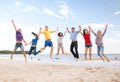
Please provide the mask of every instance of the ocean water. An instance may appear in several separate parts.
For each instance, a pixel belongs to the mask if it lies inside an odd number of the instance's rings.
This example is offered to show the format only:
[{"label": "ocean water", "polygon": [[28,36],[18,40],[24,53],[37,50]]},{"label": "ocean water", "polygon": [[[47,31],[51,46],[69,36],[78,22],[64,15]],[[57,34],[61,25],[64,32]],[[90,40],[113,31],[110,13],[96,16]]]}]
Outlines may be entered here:
[{"label": "ocean water", "polygon": [[[61,54],[57,57],[54,53],[53,55],[53,59],[51,59],[49,58],[49,54],[38,54],[37,56],[33,56],[33,55],[29,56],[28,54],[27,56],[28,62],[42,63],[46,63],[59,64],[69,65],[82,66],[90,66],[105,67],[116,68],[120,68],[120,54],[109,54],[105,55],[110,58],[108,59],[112,60],[109,62],[105,62],[105,63],[101,60],[99,56],[95,54],[93,54],[92,58],[93,60],[91,61],[87,60],[89,61],[84,61],[84,55],[82,54],[79,55],[80,57],[79,61],[75,61],[73,55],[69,54],[70,55],[63,55]],[[24,61],[24,56],[21,54],[17,54],[16,56],[16,53],[13,57],[13,61],[16,60]],[[10,56],[12,55],[8,54],[7,55],[5,54],[0,54],[0,59],[6,59],[10,60]],[[56,57],[58,58],[60,59],[56,59]],[[31,57],[31,56],[32,56],[32,60]]]},{"label": "ocean water", "polygon": [[[39,54],[36,56],[33,55],[30,56],[30,55],[27,55],[28,60],[30,60],[31,59],[31,56],[34,58],[33,59],[39,58],[44,60],[49,59],[49,54]],[[111,60],[120,60],[120,54],[106,54],[107,57]],[[62,60],[63,59],[70,60],[74,58],[72,54],[65,55],[61,54],[59,56],[58,54],[58,58]],[[13,57],[13,59],[18,60],[24,60],[24,58],[22,54],[14,54]],[[0,54],[0,58],[3,59],[10,59],[11,54]],[[99,60],[100,58],[97,54],[93,54],[92,57],[93,60]],[[80,60],[84,60],[84,54],[79,54],[79,58]],[[56,59],[57,56],[55,54],[53,54],[53,59]],[[87,56],[88,60],[89,58],[89,53]]]}]

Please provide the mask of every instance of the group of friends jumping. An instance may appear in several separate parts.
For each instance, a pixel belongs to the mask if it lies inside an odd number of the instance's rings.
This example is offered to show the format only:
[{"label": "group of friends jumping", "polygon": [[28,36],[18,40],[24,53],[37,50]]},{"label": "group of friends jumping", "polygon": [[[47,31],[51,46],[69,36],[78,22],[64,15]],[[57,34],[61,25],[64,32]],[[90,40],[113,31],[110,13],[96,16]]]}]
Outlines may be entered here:
[{"label": "group of friends jumping", "polygon": [[[89,60],[93,60],[92,59],[92,48],[91,35],[90,37],[91,32],[95,35],[96,39],[95,40],[97,47],[97,53],[99,57],[103,60],[104,63],[106,59],[107,62],[110,62],[109,58],[104,54],[104,49],[103,38],[107,30],[108,26],[108,24],[106,24],[105,27],[105,29],[103,33],[101,30],[96,31],[98,32],[96,34],[90,26],[88,26],[88,29],[83,29],[83,31],[81,26],[80,24],[78,30],[75,29],[75,27],[71,27],[71,31],[67,26],[65,31],[64,33],[60,32],[58,32],[57,47],[57,53],[56,55],[58,56],[61,49],[62,53],[63,54],[67,54],[64,51],[63,41],[64,37],[67,32],[70,34],[70,41],[71,39],[70,50],[73,55],[74,59],[74,60],[78,61],[79,59],[78,46],[77,35],[80,33],[83,37],[85,41],[85,50],[84,54],[85,60],[88,60],[87,57],[88,51],[89,53],[89,58],[90,56]],[[12,21],[11,19],[11,21],[16,32],[16,42],[14,50],[12,52],[11,56],[11,60],[13,59],[13,55],[14,55],[17,49],[17,48],[21,48],[22,54],[24,55],[25,61],[26,63],[27,61],[26,52],[24,51],[24,47],[22,43],[23,42],[26,44],[24,45],[29,45],[29,44],[31,45],[30,49],[28,53],[30,56],[33,52],[34,55],[36,55],[42,51],[46,49],[47,45],[48,46],[51,48],[50,53],[50,59],[52,59],[53,49],[54,49],[53,47],[53,43],[51,39],[51,33],[57,32],[59,28],[58,26],[55,30],[49,30],[48,26],[45,26],[44,30],[43,31],[41,26],[38,34],[33,32],[31,33],[33,34],[35,38],[30,41],[32,42],[27,43],[24,39],[24,37],[23,37],[21,28],[18,28],[18,30],[15,24],[13,19]],[[37,51],[36,52],[37,45],[39,38],[40,34],[44,34],[45,38],[45,42],[44,47],[43,47]]]}]

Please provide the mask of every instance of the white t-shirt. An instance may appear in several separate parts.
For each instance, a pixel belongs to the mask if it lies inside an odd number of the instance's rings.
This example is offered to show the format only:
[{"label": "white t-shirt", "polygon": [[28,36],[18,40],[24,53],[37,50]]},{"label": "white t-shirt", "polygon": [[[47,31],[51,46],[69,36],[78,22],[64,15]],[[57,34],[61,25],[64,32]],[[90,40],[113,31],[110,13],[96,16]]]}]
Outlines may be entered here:
[{"label": "white t-shirt", "polygon": [[61,37],[58,36],[58,38],[57,42],[59,43],[63,43],[63,39],[64,37],[63,36]]}]

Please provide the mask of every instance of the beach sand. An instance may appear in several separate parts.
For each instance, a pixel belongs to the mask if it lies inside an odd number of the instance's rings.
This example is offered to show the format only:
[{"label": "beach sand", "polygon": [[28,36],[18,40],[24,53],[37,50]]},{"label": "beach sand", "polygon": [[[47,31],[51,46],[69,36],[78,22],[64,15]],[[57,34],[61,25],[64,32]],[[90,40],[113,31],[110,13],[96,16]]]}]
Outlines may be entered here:
[{"label": "beach sand", "polygon": [[47,63],[35,62],[31,62],[25,63],[24,61],[20,61],[14,60],[12,61],[4,59],[0,59],[0,82],[120,82],[120,69],[118,68],[101,67],[89,66],[81,66],[71,65],[67,65],[52,63]]}]

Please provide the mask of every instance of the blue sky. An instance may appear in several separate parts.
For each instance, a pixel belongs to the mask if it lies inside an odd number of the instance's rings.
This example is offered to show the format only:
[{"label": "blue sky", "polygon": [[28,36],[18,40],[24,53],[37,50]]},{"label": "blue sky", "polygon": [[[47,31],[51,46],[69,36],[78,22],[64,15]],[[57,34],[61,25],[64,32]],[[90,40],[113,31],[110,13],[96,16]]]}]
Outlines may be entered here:
[{"label": "blue sky", "polygon": [[[83,29],[88,27],[86,26],[90,25],[96,32],[99,29],[104,30],[104,26],[107,22],[109,25],[109,27],[107,32],[105,36],[104,35],[105,53],[119,53],[120,51],[119,52],[120,38],[120,33],[119,35],[120,29],[120,22],[119,24],[120,18],[120,4],[119,6],[120,0],[0,0],[0,28],[1,26],[0,35],[1,39],[0,48],[2,50],[13,50],[15,43],[15,32],[11,23],[11,19],[14,19],[15,22],[17,27],[22,29],[24,37],[27,42],[30,42],[33,37],[30,33],[33,31],[38,33],[39,27],[43,27],[43,30],[45,25],[48,25],[50,29],[54,30],[58,26],[61,28],[58,30],[64,32],[66,28],[66,26],[70,28],[73,26],[77,29],[79,24],[82,25]],[[79,53],[84,53],[84,41],[83,37],[79,34],[78,36],[79,46]],[[70,43],[69,36],[70,38],[69,34],[66,34],[64,41],[64,46],[66,51],[68,51]],[[56,53],[56,47],[57,33],[51,34],[54,45],[55,48],[54,53]],[[40,39],[38,43],[38,48],[41,48],[44,44],[44,36],[42,35],[40,35]],[[93,34],[91,34],[91,38],[93,45],[93,53],[96,53],[96,46],[94,40],[95,38]],[[31,46],[25,46],[25,50],[29,50],[29,47]],[[48,52],[46,51],[45,51],[46,53]]]}]

